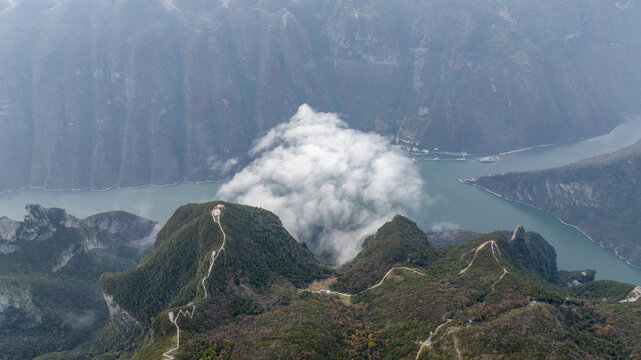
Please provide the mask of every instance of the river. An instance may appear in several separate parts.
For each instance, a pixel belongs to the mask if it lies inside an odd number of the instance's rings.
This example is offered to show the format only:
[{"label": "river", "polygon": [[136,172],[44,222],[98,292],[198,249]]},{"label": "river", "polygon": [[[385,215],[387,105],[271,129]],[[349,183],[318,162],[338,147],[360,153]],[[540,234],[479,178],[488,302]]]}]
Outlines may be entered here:
[{"label": "river", "polygon": [[[631,267],[616,257],[613,251],[601,248],[574,228],[564,225],[551,215],[539,210],[506,201],[477,188],[459,183],[457,179],[474,177],[495,173],[543,169],[572,163],[585,158],[611,152],[632,144],[641,138],[641,118],[633,117],[608,134],[595,138],[558,145],[538,148],[503,156],[500,161],[492,163],[482,163],[474,161],[418,161],[417,165],[426,183],[425,191],[431,201],[417,214],[409,214],[422,228],[427,229],[437,226],[470,230],[480,232],[490,232],[498,229],[511,230],[522,224],[526,229],[539,232],[557,251],[559,268],[568,270],[597,269],[597,279],[611,279],[641,285],[641,270]],[[61,207],[78,218],[109,210],[125,210],[161,222],[166,221],[178,206],[188,203],[199,203],[214,200],[221,183],[191,184],[185,183],[167,187],[148,187],[136,189],[116,189],[99,192],[85,191],[57,191],[51,192],[35,189],[27,189],[0,194],[0,215],[16,219],[23,218],[25,203],[38,203],[48,207]]]}]

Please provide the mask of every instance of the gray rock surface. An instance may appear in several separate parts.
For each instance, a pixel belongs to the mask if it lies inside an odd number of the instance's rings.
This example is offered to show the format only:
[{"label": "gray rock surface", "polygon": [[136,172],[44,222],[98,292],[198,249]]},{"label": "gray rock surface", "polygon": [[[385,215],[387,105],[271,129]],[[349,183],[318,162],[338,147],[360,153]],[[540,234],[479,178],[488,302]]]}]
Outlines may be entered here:
[{"label": "gray rock surface", "polygon": [[519,225],[520,226],[517,226],[513,233],[511,239],[510,237],[510,241],[523,241],[524,239],[525,230],[523,226]]},{"label": "gray rock surface", "polygon": [[13,241],[17,230],[18,224],[17,222],[10,219],[6,217],[0,217],[0,241]]},{"label": "gray rock surface", "polygon": [[31,292],[28,287],[18,287],[14,286],[0,285],[0,328],[8,326],[15,326],[21,328],[29,328],[38,325],[41,321],[41,317],[40,313],[33,303]]},{"label": "gray rock surface", "polygon": [[634,266],[641,267],[641,202],[641,189],[640,185],[641,173],[641,142],[610,154],[584,160],[577,163],[558,168],[529,172],[508,173],[482,177],[469,181],[509,200],[522,203],[550,212],[566,223],[577,227],[593,241],[603,247],[613,249],[618,256]]},{"label": "gray rock surface", "polygon": [[[79,219],[58,208],[48,208],[35,204],[29,204],[23,222],[0,217],[0,323],[0,359],[32,359],[43,353],[60,351],[71,348],[86,340],[107,324],[112,306],[100,291],[99,278],[104,273],[125,271],[135,268],[142,256],[150,252],[159,227],[157,223],[123,212],[117,211],[94,215],[84,219]],[[121,314],[118,318],[111,317],[119,328],[129,331],[134,324],[127,322],[126,314]],[[132,337],[128,331],[124,336]]]},{"label": "gray rock surface", "polygon": [[495,152],[605,133],[619,123],[619,112],[639,110],[641,87],[641,21],[641,5],[638,1],[566,0],[469,1],[305,0],[222,1],[210,0],[71,0],[67,1],[17,0],[0,3],[0,191],[29,185],[49,189],[99,189],[222,179],[241,164],[252,141],[275,125],[289,118],[300,104],[307,103],[319,110],[338,112],[355,128],[380,132],[412,146],[472,152]]},{"label": "gray rock surface", "polygon": [[[5,262],[15,262],[17,266],[36,264],[50,267],[51,271],[56,272],[66,266],[75,256],[87,253],[95,249],[100,249],[111,256],[122,257],[136,261],[141,255],[150,251],[160,227],[157,223],[126,212],[116,211],[97,214],[81,220],[66,213],[63,209],[47,208],[37,204],[28,204],[26,208],[27,212],[22,222],[14,221],[7,218],[0,219],[0,254],[12,254],[12,259],[5,258]],[[47,244],[34,245],[30,242],[42,242]]]}]

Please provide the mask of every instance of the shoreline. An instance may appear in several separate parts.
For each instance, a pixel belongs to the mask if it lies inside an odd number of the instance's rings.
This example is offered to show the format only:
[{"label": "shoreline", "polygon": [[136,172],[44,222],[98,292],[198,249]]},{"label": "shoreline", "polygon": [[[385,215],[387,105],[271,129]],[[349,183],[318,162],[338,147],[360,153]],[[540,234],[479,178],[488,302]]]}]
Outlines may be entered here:
[{"label": "shoreline", "polygon": [[[444,151],[430,151],[427,153],[411,151],[412,150],[402,149],[402,150],[409,155],[416,156],[440,155],[455,156],[477,157],[492,156],[504,156],[528,151],[540,148],[544,148],[585,140],[590,138],[588,137],[584,138],[572,138],[562,142],[556,143],[534,145],[524,148],[517,148],[498,153],[470,153],[466,152]],[[474,160],[470,160],[464,159],[467,161],[476,161]],[[605,135],[603,134],[598,136]]]},{"label": "shoreline", "polygon": [[614,253],[617,258],[625,262],[629,266],[635,269],[641,270],[641,266],[637,266],[632,264],[629,260],[625,258],[620,255],[617,249],[613,248],[607,247],[596,241],[582,229],[578,225],[571,224],[562,219],[558,216],[550,212],[533,205],[529,204],[516,200],[510,199],[504,196],[478,184],[474,182],[474,179],[458,179],[458,182],[476,187],[485,191],[504,200],[514,203],[530,207],[543,212],[552,216],[564,225],[575,229],[582,233],[586,237],[593,243],[597,245],[603,249],[610,250]]},{"label": "shoreline", "polygon": [[197,185],[213,183],[223,183],[227,179],[219,180],[192,181],[184,179],[173,183],[163,184],[150,184],[134,186],[127,186],[123,187],[116,185],[104,188],[98,188],[98,189],[89,187],[77,188],[47,188],[43,186],[35,186],[27,185],[22,187],[0,191],[0,195],[15,193],[26,190],[37,190],[47,192],[79,192],[83,191],[98,192],[104,192],[112,190],[130,190],[148,188],[160,188],[177,186],[183,184],[188,184]]},{"label": "shoreline", "polygon": [[[497,156],[504,156],[514,154],[531,150],[539,148],[542,148],[554,146],[562,144],[563,143],[553,143],[549,144],[535,145],[524,148],[511,150],[494,155]],[[576,139],[570,139],[566,142],[576,141]]]}]

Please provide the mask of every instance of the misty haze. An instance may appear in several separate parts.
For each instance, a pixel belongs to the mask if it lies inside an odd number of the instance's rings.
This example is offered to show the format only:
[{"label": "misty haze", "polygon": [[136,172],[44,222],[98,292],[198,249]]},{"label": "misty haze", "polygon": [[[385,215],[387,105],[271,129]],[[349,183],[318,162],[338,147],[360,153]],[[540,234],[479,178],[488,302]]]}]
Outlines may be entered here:
[{"label": "misty haze", "polygon": [[641,36],[641,0],[450,1],[203,0],[0,0],[0,359],[495,359],[636,359],[641,357]]}]

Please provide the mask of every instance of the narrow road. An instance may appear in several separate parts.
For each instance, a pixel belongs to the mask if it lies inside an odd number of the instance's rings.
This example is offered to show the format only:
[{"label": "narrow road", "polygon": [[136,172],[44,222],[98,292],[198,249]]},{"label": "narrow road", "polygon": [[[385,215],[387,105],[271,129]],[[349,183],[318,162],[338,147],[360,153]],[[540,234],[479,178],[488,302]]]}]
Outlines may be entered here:
[{"label": "narrow road", "polygon": [[460,271],[459,274],[460,275],[464,274],[473,264],[477,256],[479,251],[485,247],[486,245],[490,244],[493,256],[496,261],[501,267],[503,271],[502,275],[492,284],[491,291],[494,291],[496,285],[508,272],[506,268],[502,265],[496,254],[502,255],[501,254],[499,247],[495,240],[489,240],[478,246],[475,250],[474,256],[470,262],[467,267]]},{"label": "narrow road", "polygon": [[448,319],[443,323],[441,324],[436,328],[434,332],[430,332],[428,339],[421,343],[421,344],[415,359],[418,360],[421,354],[425,348],[428,348],[432,346],[432,340],[433,336],[437,335],[440,329],[444,326],[448,324],[452,321],[452,319]]},{"label": "narrow road", "polygon": [[[495,260],[501,267],[503,271],[501,275],[492,285],[490,290],[494,291],[495,286],[508,272],[506,268],[501,263],[497,255],[502,256],[500,249],[495,240],[490,240],[483,243],[476,248],[473,257],[465,268],[459,271],[459,275],[466,273],[471,268],[475,261],[479,252],[489,244],[491,248],[492,254]],[[430,332],[429,338],[424,342],[422,342],[415,359],[418,359],[423,351],[431,347],[432,345],[432,338],[437,335],[439,330],[444,326],[450,323],[453,319],[448,319],[436,328],[434,332]],[[452,332],[456,354],[458,359],[462,359],[462,355],[459,347],[458,338]]]},{"label": "narrow road", "polygon": [[[371,290],[376,288],[382,285],[387,278],[393,271],[398,270],[403,270],[410,271],[422,276],[425,276],[425,274],[421,272],[411,268],[405,267],[395,267],[390,269],[378,283],[374,285],[369,287],[363,291]],[[356,294],[343,293],[327,289],[313,290],[306,289],[305,291],[318,294],[336,295],[344,297],[350,298]]]},{"label": "narrow road", "polygon": [[[374,289],[382,285],[391,273],[397,270],[403,270],[412,272],[421,276],[425,276],[426,274],[414,269],[408,267],[398,266],[399,267],[394,267],[389,270],[378,283],[363,290],[363,292]],[[341,293],[327,289],[313,290],[305,289],[305,291],[320,294],[331,294],[340,296],[345,297],[349,300],[354,294]],[[422,343],[416,358],[418,359],[419,356],[428,342],[431,344],[432,333],[426,341]],[[451,318],[444,323],[439,326],[435,331],[436,334],[440,328],[440,327],[450,322]]]},{"label": "narrow road", "polygon": [[[212,219],[218,225],[220,230],[223,235],[223,240],[219,249],[212,251],[210,264],[207,275],[202,279],[201,284],[205,293],[201,300],[205,299],[209,296],[205,282],[210,277],[215,261],[225,249],[226,239],[226,235],[223,229],[220,221],[220,217],[224,208],[223,204],[218,204],[211,212]],[[174,356],[170,354],[180,349],[180,329],[178,322],[181,316],[184,317],[193,318],[197,307],[191,302],[186,306],[191,306],[191,311],[187,309],[181,309],[175,314],[170,311],[168,315],[170,322],[174,324],[176,328],[176,345],[161,355],[163,360],[175,360]]]},{"label": "narrow road", "polygon": [[641,287],[637,286],[629,293],[630,294],[626,297],[627,298],[620,301],[621,303],[630,302],[635,302],[641,299]]},{"label": "narrow road", "polygon": [[455,334],[453,334],[454,344],[455,350],[457,354],[457,358],[458,360],[462,360],[462,356],[461,352],[459,348],[458,339]]},{"label": "narrow road", "polygon": [[375,289],[376,288],[383,284],[383,283],[390,274],[395,270],[404,270],[413,272],[421,276],[425,276],[425,274],[414,269],[406,267],[394,267],[388,271],[380,281],[380,282],[366,289],[367,290]]}]

